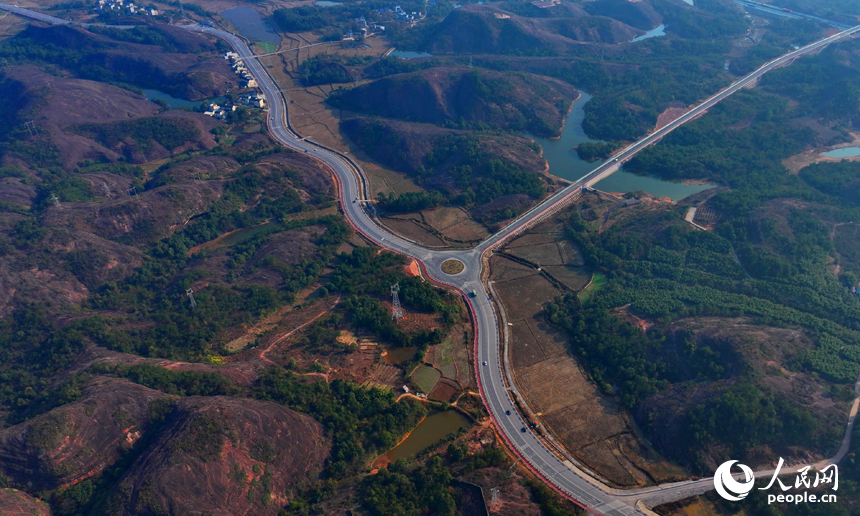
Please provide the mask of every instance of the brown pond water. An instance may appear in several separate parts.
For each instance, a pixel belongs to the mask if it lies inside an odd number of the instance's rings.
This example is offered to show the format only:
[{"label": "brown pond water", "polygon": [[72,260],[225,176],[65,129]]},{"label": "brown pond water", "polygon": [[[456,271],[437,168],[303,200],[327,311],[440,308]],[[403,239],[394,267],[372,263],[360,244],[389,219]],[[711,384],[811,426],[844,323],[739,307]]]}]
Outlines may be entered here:
[{"label": "brown pond water", "polygon": [[398,347],[386,348],[386,353],[384,357],[385,362],[393,364],[397,364],[410,361],[414,358],[418,347],[412,346],[410,347]]},{"label": "brown pond water", "polygon": [[393,462],[401,458],[411,457],[424,450],[462,428],[468,428],[470,421],[456,410],[432,411],[409,435],[405,440],[387,453],[389,460]]}]

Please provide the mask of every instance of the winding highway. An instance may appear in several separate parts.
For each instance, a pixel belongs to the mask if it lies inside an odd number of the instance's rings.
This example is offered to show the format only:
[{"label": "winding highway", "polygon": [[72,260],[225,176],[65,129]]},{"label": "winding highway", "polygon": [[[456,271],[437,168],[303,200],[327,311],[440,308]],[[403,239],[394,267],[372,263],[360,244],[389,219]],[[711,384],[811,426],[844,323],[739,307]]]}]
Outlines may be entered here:
[{"label": "winding highway", "polygon": [[[431,281],[460,291],[469,306],[474,320],[476,345],[475,360],[479,388],[485,404],[499,431],[510,446],[529,467],[555,489],[593,513],[609,516],[628,516],[636,514],[654,514],[645,507],[702,493],[714,488],[711,479],[705,479],[633,490],[611,489],[578,468],[561,453],[552,449],[541,436],[530,430],[515,408],[512,398],[516,390],[510,379],[500,340],[506,332],[502,313],[498,312],[482,279],[484,259],[498,246],[552,215],[578,197],[581,191],[616,171],[621,164],[678,127],[702,114],[708,109],[771,70],[787,64],[801,55],[812,52],[860,30],[858,26],[823,39],[771,61],[701,103],[671,123],[630,145],[583,177],[552,195],[473,249],[442,251],[428,249],[389,231],[377,223],[373,204],[367,202],[367,185],[359,167],[346,156],[301,137],[289,125],[286,97],[242,38],[209,25],[183,25],[188,30],[210,34],[228,42],[240,56],[268,99],[269,111],[268,125],[272,136],[286,146],[322,161],[332,172],[339,186],[340,200],[346,217],[358,232],[381,247],[416,259]],[[68,24],[69,22],[0,2],[0,9],[46,22]],[[459,259],[466,267],[461,273],[452,276],[441,271],[441,264],[448,259]],[[466,292],[476,292],[473,298]]]}]

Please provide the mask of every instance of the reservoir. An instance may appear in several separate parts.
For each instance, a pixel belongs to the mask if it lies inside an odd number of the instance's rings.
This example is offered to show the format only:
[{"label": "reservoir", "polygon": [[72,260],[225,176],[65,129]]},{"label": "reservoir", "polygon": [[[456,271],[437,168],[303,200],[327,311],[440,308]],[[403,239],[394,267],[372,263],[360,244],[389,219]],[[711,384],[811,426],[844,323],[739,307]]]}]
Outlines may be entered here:
[{"label": "reservoir", "polygon": [[342,3],[328,0],[319,0],[313,5],[320,7],[331,7],[338,6],[342,5]]},{"label": "reservoir", "polygon": [[847,158],[851,157],[860,156],[860,147],[846,147],[837,149],[822,153],[822,156],[833,158]]},{"label": "reservoir", "polygon": [[448,436],[468,427],[470,423],[468,419],[455,410],[431,412],[409,435],[405,440],[387,453],[389,460],[393,462],[401,458],[411,457],[433,445]]},{"label": "reservoir", "polygon": [[[543,149],[543,156],[549,164],[549,172],[558,177],[571,181],[579,179],[599,166],[601,161],[590,163],[579,158],[575,148],[579,143],[596,141],[587,137],[582,128],[584,114],[583,107],[593,96],[581,91],[581,96],[574,102],[566,119],[560,138],[556,139],[532,137]],[[691,185],[663,180],[652,176],[642,176],[625,171],[623,168],[593,186],[599,190],[610,192],[628,193],[634,191],[643,191],[657,197],[668,197],[675,201],[713,187],[715,185]]]},{"label": "reservoir", "polygon": [[543,156],[547,161],[553,175],[572,181],[580,178],[598,166],[599,162],[590,163],[581,159],[574,148],[581,143],[597,141],[587,137],[582,128],[584,116],[583,106],[593,97],[587,93],[580,91],[580,97],[574,102],[566,119],[560,137],[556,139],[537,137],[531,137],[543,148]]},{"label": "reservoir", "polygon": [[650,38],[654,37],[665,36],[665,26],[666,25],[662,24],[652,29],[644,34],[633,39],[630,43],[636,42]]},{"label": "reservoir", "polygon": [[279,44],[281,40],[280,36],[276,33],[268,26],[259,12],[249,7],[240,7],[235,9],[226,10],[221,13],[242,35],[251,40],[275,44]]},{"label": "reservoir", "polygon": [[623,168],[594,185],[596,189],[606,192],[613,192],[626,193],[636,191],[642,191],[658,197],[668,197],[674,201],[678,201],[688,196],[714,187],[714,184],[687,184],[667,181],[651,176],[638,175],[625,171]]}]

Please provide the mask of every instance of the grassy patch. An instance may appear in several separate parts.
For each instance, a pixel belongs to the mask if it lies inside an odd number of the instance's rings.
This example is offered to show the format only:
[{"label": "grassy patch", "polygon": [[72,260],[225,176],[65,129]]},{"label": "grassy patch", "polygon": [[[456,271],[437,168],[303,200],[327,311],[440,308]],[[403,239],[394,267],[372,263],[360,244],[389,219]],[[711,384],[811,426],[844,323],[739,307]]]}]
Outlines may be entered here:
[{"label": "grassy patch", "polygon": [[454,340],[458,337],[453,334],[451,334],[441,343],[437,346],[435,358],[435,365],[438,367],[442,367],[447,365],[453,363]]},{"label": "grassy patch", "polygon": [[592,295],[603,287],[607,282],[605,275],[599,272],[595,272],[591,283],[585,288],[577,294],[581,302],[584,303],[588,302]]},{"label": "grassy patch", "polygon": [[461,261],[453,259],[449,259],[444,262],[441,266],[442,271],[449,275],[453,275],[458,274],[464,270],[464,265]]},{"label": "grassy patch", "polygon": [[422,392],[426,393],[430,393],[438,381],[441,377],[441,373],[437,370],[428,366],[420,366],[415,370],[411,376],[412,381],[419,387]]},{"label": "grassy patch", "polygon": [[265,42],[256,42],[255,45],[261,50],[260,54],[270,54],[276,52],[278,49],[278,45],[273,43]]}]

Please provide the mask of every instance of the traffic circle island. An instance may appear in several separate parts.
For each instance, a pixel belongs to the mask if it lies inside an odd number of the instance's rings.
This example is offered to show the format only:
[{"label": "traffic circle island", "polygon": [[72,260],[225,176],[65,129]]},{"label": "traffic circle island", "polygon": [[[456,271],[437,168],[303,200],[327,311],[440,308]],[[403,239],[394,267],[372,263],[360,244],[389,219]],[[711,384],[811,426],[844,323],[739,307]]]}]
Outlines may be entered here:
[{"label": "traffic circle island", "polygon": [[464,263],[459,260],[455,259],[448,259],[441,264],[441,271],[449,275],[455,275],[461,273],[465,268]]}]

